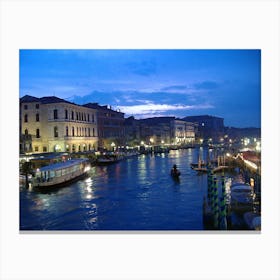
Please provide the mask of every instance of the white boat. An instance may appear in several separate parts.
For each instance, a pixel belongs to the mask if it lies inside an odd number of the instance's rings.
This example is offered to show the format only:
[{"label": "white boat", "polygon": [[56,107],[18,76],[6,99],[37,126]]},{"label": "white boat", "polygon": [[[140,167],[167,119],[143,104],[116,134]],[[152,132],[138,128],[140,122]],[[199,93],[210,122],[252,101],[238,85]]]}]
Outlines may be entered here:
[{"label": "white boat", "polygon": [[36,170],[35,176],[32,181],[32,185],[35,187],[45,188],[63,185],[75,180],[87,174],[90,169],[90,165],[88,159],[82,158],[84,159],[76,159],[68,160],[64,162],[57,163],[42,167]]},{"label": "white boat", "polygon": [[243,183],[236,183],[231,185],[230,190],[230,196],[231,208],[236,211],[242,211],[248,209],[252,209],[254,203],[255,195],[251,186]]}]

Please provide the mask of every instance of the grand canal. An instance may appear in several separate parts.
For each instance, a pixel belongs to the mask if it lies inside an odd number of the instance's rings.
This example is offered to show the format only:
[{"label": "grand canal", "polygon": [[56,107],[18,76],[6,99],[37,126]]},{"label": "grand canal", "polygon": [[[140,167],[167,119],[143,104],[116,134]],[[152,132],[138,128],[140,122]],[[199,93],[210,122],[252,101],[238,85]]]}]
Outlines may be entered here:
[{"label": "grand canal", "polygon": [[[205,157],[206,150],[199,149],[173,150],[167,154],[143,155],[132,157],[115,164],[107,166],[93,166],[90,172],[90,176],[65,187],[44,192],[30,188],[26,189],[23,185],[20,189],[20,230],[27,230],[204,230],[202,213],[203,197],[207,195],[207,175],[199,175],[190,167],[190,163],[197,162],[198,154]],[[170,175],[170,168],[176,163],[181,173],[180,181],[175,181]]]}]

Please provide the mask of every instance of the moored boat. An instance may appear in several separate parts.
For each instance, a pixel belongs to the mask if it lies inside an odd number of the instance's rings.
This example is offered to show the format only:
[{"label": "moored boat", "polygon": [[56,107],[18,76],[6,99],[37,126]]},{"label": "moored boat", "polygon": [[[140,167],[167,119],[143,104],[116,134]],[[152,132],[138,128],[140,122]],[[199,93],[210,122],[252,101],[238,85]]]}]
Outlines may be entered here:
[{"label": "moored boat", "polygon": [[241,183],[235,183],[237,184],[232,184],[230,188],[230,200],[231,208],[236,211],[242,211],[249,210],[253,209],[255,195],[254,195],[252,187],[249,185]]},{"label": "moored boat", "polygon": [[87,174],[90,169],[90,165],[88,159],[83,158],[79,159],[73,159],[58,163],[48,165],[37,169],[34,177],[31,184],[35,187],[44,188],[55,187],[66,184],[79,178]]},{"label": "moored boat", "polygon": [[96,164],[99,165],[107,165],[119,162],[121,159],[120,157],[112,156],[103,156],[105,157],[100,157],[96,160]]}]

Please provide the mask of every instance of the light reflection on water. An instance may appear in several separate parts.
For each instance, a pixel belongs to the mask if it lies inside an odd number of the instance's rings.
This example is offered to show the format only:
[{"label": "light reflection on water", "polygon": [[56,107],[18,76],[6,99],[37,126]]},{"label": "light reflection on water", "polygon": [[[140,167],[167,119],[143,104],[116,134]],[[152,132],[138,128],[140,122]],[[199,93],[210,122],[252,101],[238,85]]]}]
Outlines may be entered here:
[{"label": "light reflection on water", "polygon": [[[113,165],[100,167],[96,166],[91,169],[89,177],[65,187],[46,192],[41,192],[30,189],[21,188],[20,195],[20,228],[24,230],[34,229],[57,230],[199,230],[203,229],[202,218],[202,204],[207,188],[207,175],[198,175],[190,167],[190,163],[197,161],[198,154],[201,150],[190,149],[186,150],[173,150],[169,154],[143,155],[125,160]],[[177,165],[181,172],[180,181],[174,181],[169,174],[173,164]]]}]

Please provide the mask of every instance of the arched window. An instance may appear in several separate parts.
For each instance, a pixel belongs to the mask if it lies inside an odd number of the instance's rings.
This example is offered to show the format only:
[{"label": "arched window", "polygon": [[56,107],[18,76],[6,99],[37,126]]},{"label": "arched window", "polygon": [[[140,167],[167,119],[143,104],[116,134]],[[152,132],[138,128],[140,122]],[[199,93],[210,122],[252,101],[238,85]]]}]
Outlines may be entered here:
[{"label": "arched window", "polygon": [[55,109],[53,111],[53,117],[54,119],[58,119],[58,111],[59,110]]},{"label": "arched window", "polygon": [[74,129],[74,127],[72,127],[72,136],[75,136]]},{"label": "arched window", "polygon": [[58,137],[58,127],[56,125],[54,128],[54,137]]},{"label": "arched window", "polygon": [[36,122],[39,122],[39,113],[37,113],[36,116]]},{"label": "arched window", "polygon": [[69,136],[69,133],[68,126],[66,126],[66,136]]},{"label": "arched window", "polygon": [[40,130],[38,129],[36,129],[36,138],[40,138]]},{"label": "arched window", "polygon": [[24,122],[28,122],[28,115],[26,113],[24,116]]},{"label": "arched window", "polygon": [[68,111],[69,110],[65,109],[65,119],[68,119]]}]

